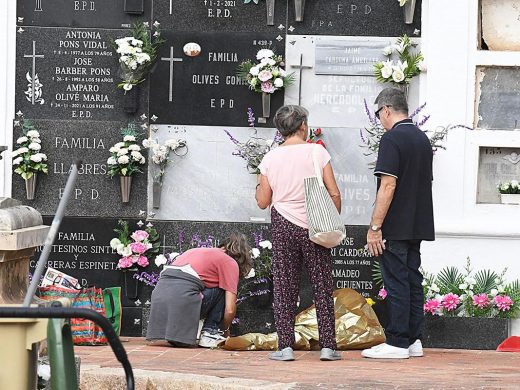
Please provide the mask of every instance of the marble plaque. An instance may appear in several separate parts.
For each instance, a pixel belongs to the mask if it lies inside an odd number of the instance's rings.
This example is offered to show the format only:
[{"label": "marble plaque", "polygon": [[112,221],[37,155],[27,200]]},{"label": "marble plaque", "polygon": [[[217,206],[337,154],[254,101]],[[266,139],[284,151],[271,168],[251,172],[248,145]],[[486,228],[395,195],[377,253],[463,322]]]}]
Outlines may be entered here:
[{"label": "marble plaque", "polygon": [[481,8],[481,13],[482,25],[481,29],[482,35],[482,41],[489,50],[506,51],[516,51],[520,50],[520,0],[481,0],[480,4]]},{"label": "marble plaque", "polygon": [[[184,138],[187,142],[189,151],[184,157],[172,155],[172,162],[167,169],[162,187],[160,208],[154,210],[156,219],[165,220],[224,221],[233,222],[270,222],[269,212],[258,208],[255,198],[256,175],[249,174],[246,169],[246,162],[239,157],[233,155],[234,145],[223,130],[228,130],[238,141],[245,142],[255,133],[249,128],[227,127],[201,127],[160,125],[158,130],[153,136],[162,141],[171,138]],[[258,135],[266,139],[272,139],[275,133],[275,129],[258,129]],[[151,209],[153,191],[149,187],[149,208]],[[155,167],[151,165],[151,176]],[[150,187],[152,182],[150,175]]]},{"label": "marble plaque", "polygon": [[477,82],[476,117],[475,121],[478,128],[490,129],[511,130],[520,128],[520,69],[513,67],[477,67]]},{"label": "marble plaque", "polygon": [[[278,54],[284,55],[284,40],[278,41],[275,34],[257,33],[218,33],[178,32],[165,31],[164,36],[167,42],[161,49],[157,66],[151,77],[150,111],[159,117],[158,122],[162,124],[228,126],[247,125],[246,109],[251,106],[258,117],[262,114],[262,94],[251,91],[247,85],[236,76],[238,64],[247,59],[252,59],[256,62],[256,54],[261,48],[270,47]],[[183,46],[189,42],[198,43],[201,47],[201,53],[195,57],[186,56],[183,52]],[[283,104],[284,91],[278,91],[271,95],[271,115]],[[266,126],[272,126],[269,119]]]},{"label": "marble plaque", "polygon": [[378,62],[387,60],[387,58],[383,53],[383,49],[387,46],[391,44],[391,41],[382,42],[338,40],[331,40],[321,39],[316,41],[315,66],[315,75],[322,75],[365,76],[374,76],[374,65]]},{"label": "marble plaque", "polygon": [[[161,142],[169,138],[183,138],[187,140],[189,153],[182,157],[172,155],[172,163],[167,169],[162,188],[160,207],[154,211],[156,219],[163,220],[225,221],[232,222],[269,222],[270,218],[269,211],[258,209],[254,196],[256,177],[247,173],[245,160],[233,155],[234,145],[224,131],[226,129],[241,142],[247,141],[255,133],[249,128],[232,128],[198,127],[160,125],[154,136]],[[332,158],[332,164],[341,193],[343,205],[341,214],[346,225],[363,225],[369,222],[374,201],[376,184],[372,172],[367,166],[371,159],[363,155],[359,129],[322,128],[324,134],[321,138],[325,143]],[[152,178],[155,167],[151,165],[150,170],[148,197],[150,210],[153,202]],[[275,133],[275,129],[258,129],[258,135],[265,139],[272,139]]]},{"label": "marble plaque", "polygon": [[372,276],[375,259],[364,247],[366,243],[367,226],[347,226],[347,236],[338,247],[331,249],[333,260],[333,267],[334,289],[345,288],[350,288],[355,290],[364,296],[373,298],[377,296],[379,288],[374,281]]},{"label": "marble plaque", "polygon": [[420,36],[421,20],[421,10],[422,4],[421,0],[417,1],[413,24],[409,25],[404,23],[404,11],[397,1],[365,0],[314,0],[305,2],[304,17],[303,22],[297,22],[295,16],[295,8],[294,1],[289,1],[288,22],[288,33],[300,35],[336,35],[359,36],[399,36],[405,33],[410,36]]},{"label": "marble plaque", "polygon": [[[26,200],[25,181],[17,174],[13,174],[12,194],[14,198],[22,200],[26,204],[35,208],[44,215],[53,215],[56,211],[64,190],[71,166],[77,159],[81,159],[83,164],[80,169],[73,193],[67,204],[67,216],[124,217],[136,215],[138,211],[146,209],[146,174],[137,174],[132,177],[132,185],[129,203],[125,204],[121,202],[121,194],[119,177],[110,178],[106,173],[108,169],[106,163],[110,155],[109,149],[116,143],[122,141],[121,128],[126,127],[126,123],[117,122],[73,121],[55,121],[40,120],[32,122],[40,133],[42,144],[42,152],[48,155],[48,175],[38,174],[34,200]],[[20,128],[15,127],[14,141],[21,135]],[[142,170],[146,172],[146,164]]]},{"label": "marble plaque", "polygon": [[[370,107],[379,93],[385,86],[377,82],[374,76],[316,75],[316,45],[323,40],[330,41],[330,37],[303,36],[288,36],[287,49],[287,70],[295,72],[296,82],[285,90],[285,104],[300,104],[310,110],[310,126],[321,127],[362,128],[368,124],[368,119],[365,111],[364,100],[366,99]],[[388,38],[370,38],[374,42],[388,42]],[[303,66],[300,72],[300,61]],[[346,40],[352,42],[351,37]]]},{"label": "marble plaque", "polygon": [[[138,9],[125,9],[126,0],[17,0],[17,25],[22,26],[70,27],[107,28],[116,28],[127,27],[134,23],[139,22],[150,21],[152,4],[152,0],[142,0],[142,12]],[[128,13],[132,11],[136,13]]]},{"label": "marble plaque", "polygon": [[[106,121],[126,120],[130,117],[123,110],[124,96],[123,91],[115,86],[120,82],[118,59],[112,49],[111,42],[128,34],[127,30],[109,30],[26,27],[18,30],[17,36],[16,67],[16,111],[21,110],[28,118],[37,119]],[[145,109],[146,91],[145,84],[140,87],[142,90],[140,108]]]},{"label": "marble plaque", "polygon": [[519,180],[520,176],[520,148],[494,147],[480,147],[480,151],[477,186],[477,203],[500,203],[500,195],[497,188],[498,184],[513,180]]},{"label": "marble plaque", "polygon": [[284,35],[287,16],[287,0],[263,0],[256,4],[252,2],[245,4],[243,0],[164,0],[154,2],[154,18],[161,22],[161,26],[166,30],[182,31],[229,32],[267,32]]}]

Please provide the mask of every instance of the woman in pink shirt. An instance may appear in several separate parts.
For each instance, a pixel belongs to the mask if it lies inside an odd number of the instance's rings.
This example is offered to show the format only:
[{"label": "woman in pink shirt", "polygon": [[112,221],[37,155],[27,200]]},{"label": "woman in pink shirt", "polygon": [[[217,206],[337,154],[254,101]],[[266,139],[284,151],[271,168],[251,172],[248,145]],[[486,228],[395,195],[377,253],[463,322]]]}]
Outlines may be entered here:
[{"label": "woman in pink shirt", "polygon": [[286,140],[283,144],[267,153],[261,162],[259,180],[256,190],[256,198],[259,207],[263,209],[271,205],[271,224],[273,243],[273,255],[274,310],[279,350],[270,355],[270,359],[286,361],[295,360],[292,348],[295,341],[294,328],[296,305],[303,262],[307,268],[312,286],[317,313],[321,352],[320,360],[340,360],[341,356],[336,350],[334,305],[333,298],[332,260],[330,250],[309,240],[307,216],[305,208],[304,177],[315,176],[312,153],[315,148],[323,169],[323,182],[339,212],[341,208],[341,199],[330,162],[330,154],[320,145],[307,143],[308,132],[308,112],[304,107],[288,105],[280,108],[275,115],[274,124]]}]

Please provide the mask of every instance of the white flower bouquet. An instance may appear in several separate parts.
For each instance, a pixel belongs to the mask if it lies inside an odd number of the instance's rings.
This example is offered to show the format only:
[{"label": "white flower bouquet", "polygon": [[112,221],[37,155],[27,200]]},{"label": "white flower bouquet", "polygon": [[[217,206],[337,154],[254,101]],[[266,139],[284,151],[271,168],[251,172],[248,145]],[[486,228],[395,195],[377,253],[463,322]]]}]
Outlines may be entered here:
[{"label": "white flower bouquet", "polygon": [[12,162],[15,167],[14,172],[18,174],[24,179],[29,179],[36,173],[48,174],[47,155],[41,152],[41,141],[39,132],[35,128],[28,120],[24,120],[23,116],[19,116],[21,118],[14,123],[22,128],[22,136],[17,139],[16,143],[18,148],[12,152],[13,161]]},{"label": "white flower bouquet", "polygon": [[127,128],[122,131],[123,141],[117,143],[109,150],[111,154],[107,161],[108,169],[108,175],[112,177],[117,175],[124,176],[131,176],[136,173],[141,173],[140,166],[145,164],[146,160],[144,156],[141,153],[141,148],[138,142],[138,133],[135,128],[135,124],[129,124]]},{"label": "white flower bouquet", "polygon": [[114,40],[114,43],[116,52],[119,56],[119,60],[121,71],[121,78],[124,80],[116,86],[122,88],[125,92],[129,91],[136,85],[144,81],[144,77],[156,60],[158,48],[164,41],[158,29],[159,23],[155,21],[154,26],[156,30],[151,38],[147,28],[148,24],[142,23],[135,24],[132,29],[132,35]]},{"label": "white flower bouquet", "polygon": [[[397,86],[410,83],[411,79],[427,69],[424,64],[424,58],[421,52],[412,52],[412,49],[416,46],[406,34],[397,39],[395,44],[385,47],[383,50],[384,55],[390,58],[386,61],[374,64],[374,71],[377,81],[384,83],[391,83]],[[397,52],[398,59],[393,61],[390,57]]]},{"label": "white flower bouquet", "polygon": [[184,156],[188,151],[186,140],[173,138],[165,141],[162,145],[158,143],[158,141],[157,141],[150,138],[143,140],[142,145],[146,148],[150,149],[152,153],[151,161],[158,166],[158,172],[153,177],[153,182],[162,184],[166,169],[170,161],[170,152],[173,152],[175,155]]},{"label": "white flower bouquet", "polygon": [[251,60],[247,60],[241,63],[238,67],[237,75],[243,80],[248,83],[249,87],[254,91],[260,93],[266,93],[271,94],[281,89],[290,85],[294,80],[294,73],[287,74],[283,67],[285,65],[281,55],[276,55],[271,49],[260,49],[256,57],[259,62],[255,64]]},{"label": "white flower bouquet", "polygon": [[520,194],[520,184],[518,180],[512,180],[507,182],[498,184],[497,188],[500,194]]}]

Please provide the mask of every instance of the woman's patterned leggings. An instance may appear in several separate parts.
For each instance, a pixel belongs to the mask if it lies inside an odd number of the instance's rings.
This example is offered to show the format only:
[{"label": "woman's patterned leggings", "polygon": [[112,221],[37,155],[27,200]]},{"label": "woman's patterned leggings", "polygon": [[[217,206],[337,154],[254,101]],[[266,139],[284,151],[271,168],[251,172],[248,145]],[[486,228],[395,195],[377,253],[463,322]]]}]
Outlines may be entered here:
[{"label": "woman's patterned leggings", "polygon": [[332,294],[333,290],[332,265],[330,250],[314,243],[308,239],[308,230],[291,223],[284,218],[272,206],[271,213],[271,222],[273,246],[274,315],[278,337],[278,349],[293,347],[295,340],[294,330],[296,309],[302,268],[302,262],[306,266],[312,286],[317,314],[320,347],[336,349],[334,305]]}]

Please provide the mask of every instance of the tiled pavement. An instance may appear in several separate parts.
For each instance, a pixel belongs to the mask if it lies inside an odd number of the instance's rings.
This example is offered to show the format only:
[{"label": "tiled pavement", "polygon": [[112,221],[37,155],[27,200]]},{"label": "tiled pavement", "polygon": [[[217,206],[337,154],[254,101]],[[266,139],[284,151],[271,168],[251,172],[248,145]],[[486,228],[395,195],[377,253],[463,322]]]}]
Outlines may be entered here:
[{"label": "tiled pavement", "polygon": [[[253,351],[249,352],[217,350],[197,348],[187,349],[173,348],[162,342],[151,344],[140,338],[121,338],[134,370],[160,371],[164,372],[202,375],[224,378],[258,379],[271,382],[293,384],[293,389],[470,389],[520,389],[520,353],[502,353],[491,351],[425,349],[425,357],[391,361],[378,361],[362,358],[359,351],[343,351],[343,360],[335,362],[319,362],[319,352],[295,351],[296,362],[275,362],[267,359],[268,351]],[[121,366],[108,346],[75,347],[75,352],[81,359],[82,366],[97,365],[105,369]]]}]

